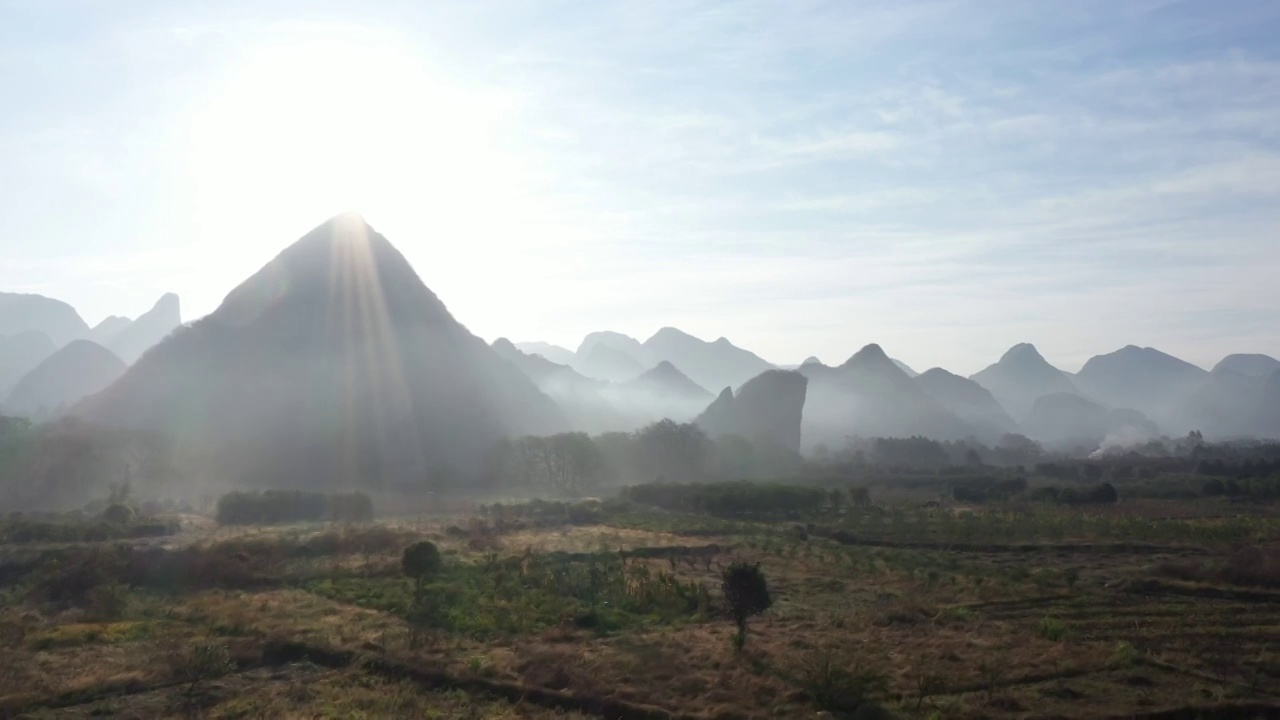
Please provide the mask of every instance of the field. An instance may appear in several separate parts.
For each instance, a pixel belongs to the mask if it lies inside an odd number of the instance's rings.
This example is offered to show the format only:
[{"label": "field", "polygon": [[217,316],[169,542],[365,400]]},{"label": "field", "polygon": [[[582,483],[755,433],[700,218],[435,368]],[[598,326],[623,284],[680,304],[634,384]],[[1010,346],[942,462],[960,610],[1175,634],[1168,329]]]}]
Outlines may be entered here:
[{"label": "field", "polygon": [[[937,718],[1028,717],[1264,718],[1280,716],[1280,514],[1274,506],[1214,500],[1134,500],[1101,507],[1004,504],[973,507],[872,494],[868,502],[836,504],[792,517],[671,512],[619,501],[502,506],[365,524],[219,528],[207,520],[182,517],[178,534],[83,542],[11,542],[0,547],[0,717],[454,717],[738,718],[816,716]],[[740,651],[721,589],[722,571],[736,562],[758,563],[769,583],[773,607],[751,619]],[[439,545],[445,564],[418,592],[400,567],[404,548],[422,539]]]}]

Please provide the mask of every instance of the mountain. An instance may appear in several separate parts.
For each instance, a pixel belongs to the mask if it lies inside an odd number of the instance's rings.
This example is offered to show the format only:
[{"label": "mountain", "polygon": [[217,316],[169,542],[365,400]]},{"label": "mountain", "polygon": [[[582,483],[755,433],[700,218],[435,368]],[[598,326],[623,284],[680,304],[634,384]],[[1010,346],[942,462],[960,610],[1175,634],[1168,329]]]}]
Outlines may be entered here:
[{"label": "mountain", "polygon": [[1229,369],[1217,367],[1198,386],[1175,400],[1170,413],[1181,420],[1176,433],[1181,434],[1183,427],[1201,431],[1208,439],[1217,440],[1259,436],[1259,428],[1253,426],[1267,385],[1267,378],[1241,374]]},{"label": "mountain", "polygon": [[1175,418],[1173,409],[1177,400],[1201,385],[1208,377],[1208,371],[1150,347],[1145,348],[1129,345],[1117,351],[1091,358],[1075,376],[1075,384],[1087,397],[1106,406],[1134,408],[1155,419],[1168,430],[1181,434],[1193,428],[1183,426],[1181,419]]},{"label": "mountain", "polygon": [[357,488],[375,490],[419,488],[431,478],[475,472],[500,436],[556,433],[568,426],[559,408],[526,377],[458,322],[394,247],[356,215],[340,215],[312,230],[231,292],[212,314],[177,330],[144,355],[113,386],[79,404],[74,412],[87,421],[117,427],[160,431],[210,453],[207,475],[251,487]]},{"label": "mountain", "polygon": [[801,445],[802,421],[808,383],[808,379],[797,371],[769,370],[743,384],[735,394],[728,386],[695,421],[713,437],[737,435],[757,443],[769,442],[798,453]]},{"label": "mountain", "polygon": [[169,293],[162,296],[151,309],[106,339],[104,345],[128,364],[132,364],[146,351],[161,341],[181,324],[179,299],[177,295]]},{"label": "mountain", "polygon": [[500,338],[491,345],[495,351],[531,379],[540,390],[555,400],[565,415],[572,430],[593,433],[634,430],[648,420],[647,414],[642,418],[633,418],[620,411],[606,397],[610,387],[609,383],[585,377],[569,367],[555,363],[540,355],[527,353],[505,338]]},{"label": "mountain", "polygon": [[1269,377],[1258,398],[1257,407],[1251,418],[1251,425],[1254,429],[1257,436],[1270,439],[1280,439],[1280,369]]},{"label": "mountain", "polygon": [[753,353],[737,347],[724,337],[712,342],[707,342],[672,327],[664,327],[646,341],[643,346],[647,358],[653,362],[667,361],[679,368],[700,386],[710,388],[737,387],[754,377],[768,370],[774,366]]},{"label": "mountain", "polygon": [[1246,376],[1267,379],[1280,369],[1280,361],[1270,356],[1261,354],[1233,354],[1227,356],[1214,367],[1214,371],[1230,371]]},{"label": "mountain", "polygon": [[4,404],[7,413],[41,419],[54,415],[62,408],[103,389],[119,378],[127,370],[124,362],[109,350],[89,340],[75,340],[49,356],[18,382]]},{"label": "mountain", "polygon": [[974,381],[951,373],[941,368],[933,368],[915,377],[915,382],[923,391],[972,427],[979,439],[994,444],[1005,434],[1019,432],[1018,426],[1000,405],[989,391]]},{"label": "mountain", "polygon": [[566,348],[545,342],[534,341],[514,343],[514,347],[527,354],[540,355],[550,361],[562,365],[569,365],[573,363],[574,353]]},{"label": "mountain", "polygon": [[644,371],[645,367],[634,356],[607,343],[600,342],[590,345],[585,351],[579,351],[572,366],[576,370],[587,377],[610,382],[622,382],[635,378]]},{"label": "mountain", "polygon": [[1076,388],[1068,376],[1048,363],[1031,344],[1023,343],[1014,346],[1002,356],[998,362],[973,375],[969,378],[989,390],[1002,407],[1016,420],[1026,417],[1039,397],[1056,393],[1075,393]]},{"label": "mountain", "polygon": [[907,375],[912,378],[918,377],[921,374],[915,371],[905,363],[896,359],[892,359],[892,362]]},{"label": "mountain", "polygon": [[24,376],[57,350],[56,346],[48,336],[38,331],[26,331],[17,334],[6,336],[0,334],[0,398],[7,397],[13,388]]},{"label": "mountain", "polygon": [[631,357],[643,366],[647,366],[645,349],[638,340],[624,334],[611,331],[601,331],[588,334],[579,346],[575,354],[579,359],[587,357],[596,346],[603,345]]},{"label": "mountain", "polygon": [[807,448],[820,443],[841,448],[848,437],[906,437],[921,435],[940,440],[960,439],[973,434],[974,429],[928,394],[889,358],[877,344],[865,346],[841,366],[833,368],[816,363],[806,364],[798,371],[809,379],[804,416],[803,438]]},{"label": "mountain", "polygon": [[32,294],[0,293],[0,336],[14,335],[30,331],[37,331],[47,335],[57,348],[77,339],[89,337],[90,329],[73,307],[64,302]]},{"label": "mountain", "polygon": [[663,361],[634,379],[622,385],[622,389],[631,392],[642,392],[657,397],[666,397],[683,402],[695,402],[704,405],[715,397],[710,392],[696,383],[668,361]]},{"label": "mountain", "polygon": [[129,326],[133,323],[132,319],[125,317],[112,315],[106,318],[91,329],[89,339],[100,345],[104,346],[109,339]]},{"label": "mountain", "polygon": [[1109,409],[1077,394],[1064,392],[1045,395],[1037,399],[1022,425],[1028,436],[1050,447],[1068,448],[1082,445],[1089,447],[1108,443],[1108,438],[1112,438],[1111,444],[1131,444],[1156,437],[1159,433],[1158,427],[1141,413],[1131,409]]}]

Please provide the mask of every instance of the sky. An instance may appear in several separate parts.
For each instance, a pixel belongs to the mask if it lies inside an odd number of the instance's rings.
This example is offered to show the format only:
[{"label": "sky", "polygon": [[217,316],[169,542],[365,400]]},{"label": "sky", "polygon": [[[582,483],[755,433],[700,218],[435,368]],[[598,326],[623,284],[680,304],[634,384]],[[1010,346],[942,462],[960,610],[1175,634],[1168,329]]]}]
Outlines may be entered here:
[{"label": "sky", "polygon": [[484,339],[549,340],[574,349],[585,333],[609,328],[643,339],[665,325],[711,340],[723,336],[779,364],[815,356],[835,365],[871,341],[912,366],[975,373],[1017,342],[1032,342],[1057,366],[1075,371],[1091,356],[1128,345],[1153,346],[1208,368],[1229,352],[1280,353],[1280,42],[1280,4],[1269,0],[1027,2],[1023,0],[648,2],[428,2],[0,0],[0,291],[39,293],[71,302],[89,322],[144,312],[164,291],[179,293],[187,320],[211,312],[232,288],[308,230],[341,211],[358,211],[401,250],[458,319]]}]

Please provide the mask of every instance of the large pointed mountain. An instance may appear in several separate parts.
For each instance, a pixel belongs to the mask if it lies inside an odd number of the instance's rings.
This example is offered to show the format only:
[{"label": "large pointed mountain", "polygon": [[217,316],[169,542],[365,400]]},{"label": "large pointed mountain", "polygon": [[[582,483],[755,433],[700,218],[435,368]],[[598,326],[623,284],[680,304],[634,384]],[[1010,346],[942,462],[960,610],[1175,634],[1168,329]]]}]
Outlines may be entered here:
[{"label": "large pointed mountain", "polygon": [[815,363],[806,363],[797,371],[809,378],[804,416],[803,438],[806,447],[822,444],[840,448],[849,437],[906,437],[921,435],[940,440],[960,439],[973,434],[973,428],[929,395],[888,357],[878,345],[872,344],[865,347],[840,366],[834,368]]},{"label": "large pointed mountain", "polygon": [[126,364],[109,350],[89,340],[75,340],[49,356],[18,382],[4,403],[6,413],[41,419],[45,419],[85,397],[104,389],[123,375],[126,369]]},{"label": "large pointed mountain", "polygon": [[923,391],[971,426],[979,439],[993,444],[1006,434],[1020,432],[1017,425],[989,391],[974,381],[951,373],[941,368],[933,368],[915,377],[915,381]]},{"label": "large pointed mountain", "polygon": [[26,331],[11,335],[0,335],[0,401],[7,397],[14,387],[24,376],[57,350],[57,346],[47,335],[38,331]]},{"label": "large pointed mountain", "polygon": [[1193,428],[1184,427],[1181,420],[1174,417],[1174,407],[1179,399],[1192,391],[1208,379],[1208,371],[1150,347],[1142,348],[1130,345],[1116,351],[1091,358],[1075,377],[1075,384],[1087,397],[1105,406],[1137,409],[1158,422],[1165,429],[1180,435]]},{"label": "large pointed mountain", "polygon": [[150,310],[105,339],[103,344],[128,364],[132,364],[147,350],[154,346],[181,325],[179,297],[171,292],[162,296]]},{"label": "large pointed mountain", "polygon": [[737,347],[723,336],[712,343],[705,341],[672,327],[664,327],[647,340],[643,346],[649,360],[654,363],[665,361],[672,363],[699,385],[706,388],[738,387],[750,379],[768,370],[773,369],[773,365],[751,352]]},{"label": "large pointed mountain", "polygon": [[521,373],[453,318],[441,301],[423,283],[403,256],[357,215],[341,215],[314,229],[233,290],[214,313],[173,333],[145,355],[115,384],[80,405],[77,413],[94,422],[166,432],[213,453],[212,474],[246,485],[368,489],[416,487],[437,473],[465,473],[476,468],[497,439],[505,435],[544,434],[565,428],[565,420],[554,402]]},{"label": "large pointed mountain", "polygon": [[1076,387],[1065,373],[1049,364],[1031,344],[1023,343],[1014,346],[1002,356],[998,362],[969,377],[991,392],[1003,408],[1017,421],[1028,416],[1037,398],[1056,393],[1076,393]]},{"label": "large pointed mountain", "polygon": [[769,370],[743,384],[736,392],[726,386],[721,394],[695,421],[713,437],[732,435],[740,436],[756,443],[771,443],[794,452],[800,452],[802,433],[802,421],[809,379],[797,371]]},{"label": "large pointed mountain", "polygon": [[90,329],[72,306],[61,301],[33,294],[0,293],[0,336],[8,336],[30,331],[38,331],[49,337],[57,348],[77,339],[89,337]]}]

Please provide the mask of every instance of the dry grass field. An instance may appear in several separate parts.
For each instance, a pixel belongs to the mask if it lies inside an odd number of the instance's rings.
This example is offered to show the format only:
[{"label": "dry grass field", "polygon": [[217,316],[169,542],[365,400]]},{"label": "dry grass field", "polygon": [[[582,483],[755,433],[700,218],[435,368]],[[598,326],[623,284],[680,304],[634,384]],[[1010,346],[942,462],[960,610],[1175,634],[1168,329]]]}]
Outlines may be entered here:
[{"label": "dry grass field", "polygon": [[[1280,716],[1280,517],[1272,508],[1199,501],[1131,501],[1101,511],[1082,507],[925,507],[903,500],[791,519],[726,520],[605,503],[403,519],[371,525],[220,529],[188,521],[181,534],[158,540],[0,545],[0,717],[681,718],[847,717],[968,718],[1264,718]],[[721,589],[722,570],[738,561],[758,563],[769,583],[773,607],[750,620],[745,646],[738,652]],[[424,612],[400,566],[405,546],[430,539],[442,550],[445,567],[424,586],[430,612]]]}]

